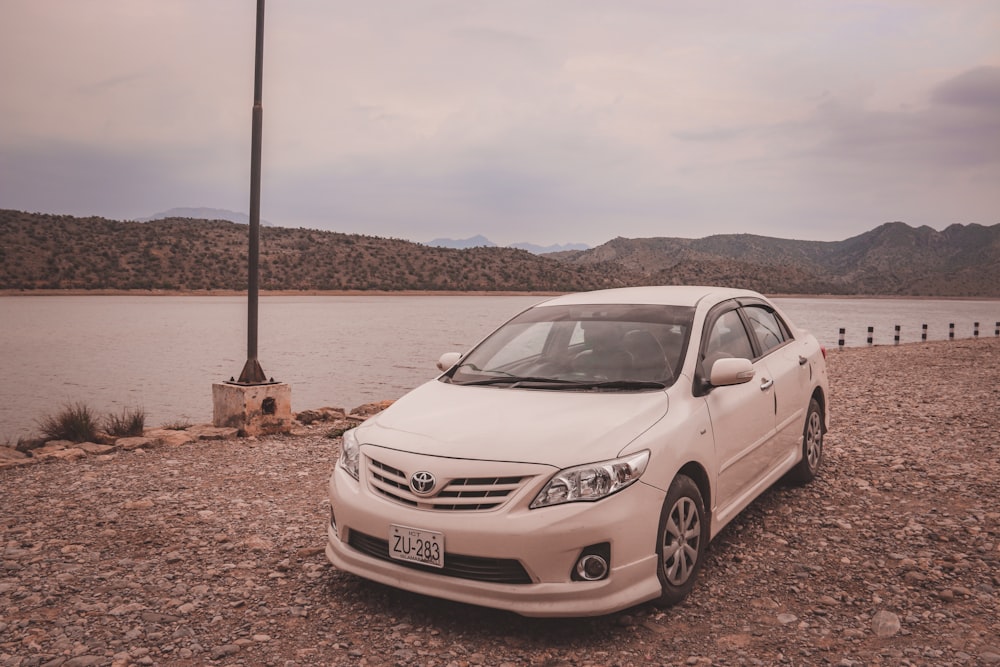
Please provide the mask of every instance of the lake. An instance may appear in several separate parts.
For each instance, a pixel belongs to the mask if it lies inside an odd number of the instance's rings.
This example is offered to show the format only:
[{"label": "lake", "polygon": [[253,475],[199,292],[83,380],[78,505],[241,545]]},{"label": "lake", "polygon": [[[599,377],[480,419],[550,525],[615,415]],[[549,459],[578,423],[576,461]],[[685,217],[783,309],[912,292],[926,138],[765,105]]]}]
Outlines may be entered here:
[{"label": "lake", "polygon": [[[181,421],[208,423],[212,417],[211,385],[240,374],[246,358],[246,296],[0,296],[0,365],[4,381],[0,387],[0,443],[35,434],[38,420],[72,403],[84,402],[101,415],[139,406],[146,411],[148,426]],[[396,398],[437,374],[435,362],[443,351],[464,351],[504,321],[547,296],[408,296],[375,295],[371,296],[266,296],[260,298],[258,358],[267,376],[292,385],[292,411],[329,406],[352,408],[367,402]],[[995,322],[1000,321],[1000,300],[810,298],[778,298],[775,302],[800,326],[810,329],[827,348],[837,348],[839,328],[846,327],[846,346],[867,345],[867,326],[874,326],[875,345],[893,344],[894,325],[902,325],[902,342],[920,341],[921,325],[927,323],[929,340],[948,339],[948,323],[955,323],[955,338],[971,338],[975,321],[980,321],[980,336],[994,336]]]}]

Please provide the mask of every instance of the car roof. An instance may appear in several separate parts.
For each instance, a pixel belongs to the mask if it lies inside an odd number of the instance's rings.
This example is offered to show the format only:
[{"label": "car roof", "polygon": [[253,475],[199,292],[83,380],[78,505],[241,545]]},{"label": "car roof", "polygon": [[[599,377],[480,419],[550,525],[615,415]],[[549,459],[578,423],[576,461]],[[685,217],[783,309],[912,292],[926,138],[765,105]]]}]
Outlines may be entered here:
[{"label": "car roof", "polygon": [[729,298],[746,297],[764,298],[758,293],[750,290],[708,286],[647,286],[639,287],[620,288],[567,294],[544,302],[535,307],[567,305],[603,304],[626,304],[673,305],[694,307],[708,296],[713,304]]}]

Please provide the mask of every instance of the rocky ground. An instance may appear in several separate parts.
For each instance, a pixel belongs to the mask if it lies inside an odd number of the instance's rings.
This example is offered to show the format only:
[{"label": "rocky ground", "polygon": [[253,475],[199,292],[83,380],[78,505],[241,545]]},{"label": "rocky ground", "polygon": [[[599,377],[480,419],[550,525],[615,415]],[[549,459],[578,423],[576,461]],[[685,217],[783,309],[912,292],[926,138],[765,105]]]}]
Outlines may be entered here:
[{"label": "rocky ground", "polygon": [[313,425],[313,435],[137,447],[0,470],[0,665],[457,665],[1000,665],[1000,441],[1000,339],[985,339],[831,351],[833,428],[827,436],[825,470],[806,488],[777,486],[758,500],[716,539],[693,596],[676,608],[663,610],[647,605],[597,619],[541,620],[431,599],[384,587],[332,569],[322,552],[327,514],[325,486],[340,440],[324,436],[328,426]]}]

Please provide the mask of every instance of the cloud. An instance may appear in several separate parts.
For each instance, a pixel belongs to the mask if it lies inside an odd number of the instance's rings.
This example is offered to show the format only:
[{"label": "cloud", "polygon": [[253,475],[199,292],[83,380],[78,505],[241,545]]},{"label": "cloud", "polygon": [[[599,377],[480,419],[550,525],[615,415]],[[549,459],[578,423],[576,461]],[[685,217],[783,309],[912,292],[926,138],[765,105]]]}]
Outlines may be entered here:
[{"label": "cloud", "polygon": [[994,113],[1000,110],[1000,67],[993,67],[983,66],[970,70],[940,84],[932,92],[931,99],[935,104],[950,105],[980,109],[990,113]]},{"label": "cloud", "polygon": [[[847,237],[890,219],[941,227],[953,221],[996,222],[997,141],[1000,4],[978,0],[960,3],[867,1],[801,3],[779,0],[750,3],[568,0],[473,3],[456,0],[422,0],[390,5],[329,0],[287,0],[268,5],[265,31],[263,216],[275,222],[418,239],[483,233],[499,242],[601,242],[614,236],[697,235],[738,231],[832,239]],[[0,206],[135,218],[179,205],[246,210],[255,8],[242,0],[89,0],[11,0],[0,6]]]},{"label": "cloud", "polygon": [[241,164],[234,163],[232,178],[222,181],[199,178],[195,166],[215,157],[197,151],[193,153],[183,148],[170,152],[162,151],[152,159],[149,155],[123,152],[110,148],[55,141],[33,144],[30,149],[11,147],[0,152],[0,206],[39,212],[88,216],[95,215],[116,219],[136,219],[150,214],[148,209],[167,210],[174,202],[217,203],[234,210],[246,209],[249,196],[249,170]]}]

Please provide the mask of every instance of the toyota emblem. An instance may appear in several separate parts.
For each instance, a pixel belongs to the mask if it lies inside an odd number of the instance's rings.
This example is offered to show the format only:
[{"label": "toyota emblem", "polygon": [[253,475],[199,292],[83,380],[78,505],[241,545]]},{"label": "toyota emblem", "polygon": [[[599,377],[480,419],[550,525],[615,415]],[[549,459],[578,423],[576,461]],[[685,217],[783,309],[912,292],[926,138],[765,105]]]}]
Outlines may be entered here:
[{"label": "toyota emblem", "polygon": [[436,481],[432,473],[425,471],[418,471],[411,476],[410,481],[410,486],[415,495],[424,496],[430,495],[434,488]]}]

